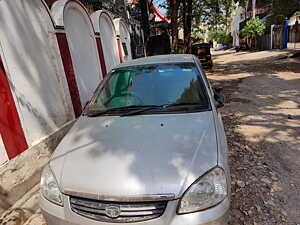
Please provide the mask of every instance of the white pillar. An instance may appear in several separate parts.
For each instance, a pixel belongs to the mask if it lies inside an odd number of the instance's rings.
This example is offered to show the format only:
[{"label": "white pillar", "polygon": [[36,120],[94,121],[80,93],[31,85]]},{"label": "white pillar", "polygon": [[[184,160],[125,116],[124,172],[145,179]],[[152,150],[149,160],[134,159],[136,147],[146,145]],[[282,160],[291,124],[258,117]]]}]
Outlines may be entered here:
[{"label": "white pillar", "polygon": [[273,29],[275,25],[271,25],[271,30],[270,39],[271,39],[270,44],[270,48],[272,51],[273,47]]},{"label": "white pillar", "polygon": [[252,0],[252,8],[253,6],[252,11],[253,15],[252,15],[254,19],[256,15],[256,0]]}]

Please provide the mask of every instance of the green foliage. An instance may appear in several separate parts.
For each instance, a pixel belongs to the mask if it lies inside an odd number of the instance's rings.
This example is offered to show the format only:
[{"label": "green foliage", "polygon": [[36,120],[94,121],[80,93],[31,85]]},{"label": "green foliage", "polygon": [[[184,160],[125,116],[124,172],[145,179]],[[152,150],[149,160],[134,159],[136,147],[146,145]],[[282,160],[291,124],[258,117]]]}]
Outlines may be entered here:
[{"label": "green foliage", "polygon": [[[241,6],[245,7],[248,1],[249,0],[193,0],[193,15],[194,23],[198,25],[203,23],[204,24],[208,24],[210,28],[215,28],[221,25],[227,25],[230,14],[233,8],[234,4],[238,2]],[[170,0],[153,0],[153,3],[160,7],[165,9],[168,17],[171,15]],[[182,15],[182,6],[179,10],[179,15]],[[179,18],[179,21],[182,22],[182,18]]]},{"label": "green foliage", "polygon": [[227,25],[229,16],[233,6],[233,0],[200,0],[202,1],[197,0],[193,0],[193,12],[194,22],[197,24],[202,24],[200,23],[208,24],[210,28],[215,28],[221,25]]},{"label": "green foliage", "polygon": [[[196,41],[201,41],[206,39],[206,34],[199,30],[197,30],[198,27],[203,27],[203,25],[207,25],[208,29],[212,30],[210,35],[213,36],[210,40],[216,40],[217,42],[229,45],[232,41],[232,37],[226,30],[230,23],[230,19],[231,13],[234,7],[235,3],[239,3],[241,6],[245,7],[248,1],[248,0],[192,0],[192,23],[196,30],[192,31],[191,37]],[[176,0],[177,4],[179,2],[178,12],[172,10],[172,0],[153,0],[153,3],[166,10],[166,15],[170,18],[172,12],[179,17],[176,18],[179,27],[184,27],[183,23],[184,20],[183,15],[187,15],[183,12],[184,10],[183,3],[190,2],[186,0]],[[177,48],[173,44],[173,48]],[[172,40],[176,40],[175,38]]]},{"label": "green foliage", "polygon": [[241,36],[244,38],[254,38],[258,36],[262,36],[264,33],[266,29],[266,27],[258,17],[254,18],[253,18],[248,21],[247,21],[246,25],[241,31]]},{"label": "green foliage", "polygon": [[191,36],[194,42],[196,41],[199,42],[203,42],[205,38],[207,30],[208,29],[202,28],[197,27],[199,28],[194,28],[191,34]]},{"label": "green foliage", "polygon": [[211,41],[217,41],[215,42],[220,43],[226,45],[230,45],[232,41],[232,38],[229,32],[228,34],[227,31],[224,29],[210,29],[208,33],[208,40]]},{"label": "green foliage", "polygon": [[203,23],[208,24],[210,28],[215,28],[221,26],[219,25],[223,25],[227,26],[229,21],[232,10],[234,8],[234,4],[239,3],[240,6],[246,7],[248,0],[193,0],[194,7],[193,8],[193,13],[195,20],[196,23]]},{"label": "green foliage", "polygon": [[[200,25],[201,24],[207,24],[211,27],[216,27],[220,25],[227,25],[228,19],[230,15],[234,3],[238,2],[242,5],[246,4],[247,0],[193,0],[193,13],[192,11],[193,16],[194,24]],[[168,17],[171,15],[170,0],[152,0],[158,6],[165,9]],[[181,16],[182,14],[182,6],[179,9],[179,21],[181,24],[182,20]]]}]

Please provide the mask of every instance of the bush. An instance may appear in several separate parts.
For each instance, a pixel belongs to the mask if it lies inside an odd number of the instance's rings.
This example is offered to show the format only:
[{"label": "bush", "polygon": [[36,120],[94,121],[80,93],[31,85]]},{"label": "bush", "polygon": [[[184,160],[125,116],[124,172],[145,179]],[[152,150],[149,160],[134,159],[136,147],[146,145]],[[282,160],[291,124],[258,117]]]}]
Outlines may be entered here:
[{"label": "bush", "polygon": [[208,39],[211,41],[216,41],[218,43],[226,45],[230,45],[232,42],[232,38],[229,32],[228,34],[227,31],[224,29],[217,29],[215,30],[210,30],[208,34]]},{"label": "bush", "polygon": [[253,18],[248,21],[247,21],[246,25],[241,31],[241,37],[244,38],[254,38],[263,35],[266,29],[266,27],[258,17],[254,18]]}]

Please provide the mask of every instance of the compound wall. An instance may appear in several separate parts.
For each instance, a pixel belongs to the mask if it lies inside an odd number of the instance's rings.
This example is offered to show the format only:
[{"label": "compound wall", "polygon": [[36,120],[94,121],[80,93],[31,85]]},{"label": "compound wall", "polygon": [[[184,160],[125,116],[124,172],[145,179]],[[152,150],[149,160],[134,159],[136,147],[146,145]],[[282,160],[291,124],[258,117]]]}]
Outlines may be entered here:
[{"label": "compound wall", "polygon": [[[2,0],[0,3],[0,19],[1,23],[0,32],[1,57],[3,65],[2,68],[1,93],[6,92],[6,99],[2,98],[2,104],[7,106],[0,108],[7,111],[1,113],[0,119],[2,123],[1,136],[9,158],[12,158],[24,151],[27,148],[32,146],[41,139],[55,131],[68,121],[74,119],[74,113],[72,107],[71,101],[58,46],[53,23],[46,5],[40,0]],[[18,138],[7,138],[12,135]]]},{"label": "compound wall", "polygon": [[[1,23],[0,30],[0,167],[4,163],[39,143],[46,138],[57,131],[68,122],[73,120],[80,115],[84,106],[91,96],[104,75],[113,67],[123,61],[131,59],[130,38],[126,29],[122,24],[119,30],[120,48],[118,49],[116,32],[112,18],[108,12],[102,12],[97,15],[96,33],[87,11],[81,3],[75,0],[59,0],[53,6],[51,14],[46,4],[41,0],[1,0],[0,5],[0,19]],[[122,48],[123,43],[128,49],[127,55]]]}]

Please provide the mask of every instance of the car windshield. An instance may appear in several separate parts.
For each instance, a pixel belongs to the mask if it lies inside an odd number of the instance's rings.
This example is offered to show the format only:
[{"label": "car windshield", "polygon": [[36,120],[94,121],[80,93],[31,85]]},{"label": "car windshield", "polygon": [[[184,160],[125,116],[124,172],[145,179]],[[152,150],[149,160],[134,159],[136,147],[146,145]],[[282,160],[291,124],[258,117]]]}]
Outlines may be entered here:
[{"label": "car windshield", "polygon": [[[166,107],[163,107],[158,110],[158,106],[164,106],[168,105],[185,106],[189,105],[191,110],[200,109],[202,110],[209,109],[209,104],[203,83],[198,70],[194,64],[190,63],[183,63],[181,64],[165,64],[138,66],[124,68],[113,71],[106,80],[105,79],[87,108],[91,111],[99,110],[115,114],[121,113],[118,111],[113,110],[116,109],[137,110],[137,108],[154,107],[150,112],[153,113],[171,111],[179,111],[183,108],[177,107],[170,109]],[[143,113],[151,113],[144,110]]]}]

